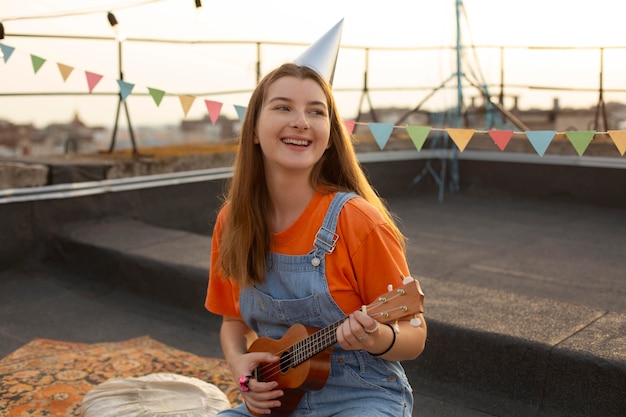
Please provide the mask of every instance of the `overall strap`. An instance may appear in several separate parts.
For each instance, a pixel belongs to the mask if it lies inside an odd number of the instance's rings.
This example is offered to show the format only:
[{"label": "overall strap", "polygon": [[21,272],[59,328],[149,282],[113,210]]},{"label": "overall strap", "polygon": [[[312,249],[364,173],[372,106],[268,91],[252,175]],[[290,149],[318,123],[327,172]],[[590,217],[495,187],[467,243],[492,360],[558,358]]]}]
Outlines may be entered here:
[{"label": "overall strap", "polygon": [[314,241],[315,253],[318,254],[321,252],[329,254],[333,252],[337,241],[339,237],[335,232],[340,211],[347,201],[358,196],[357,193],[337,192],[330,205],[325,216],[323,223],[317,233]]}]

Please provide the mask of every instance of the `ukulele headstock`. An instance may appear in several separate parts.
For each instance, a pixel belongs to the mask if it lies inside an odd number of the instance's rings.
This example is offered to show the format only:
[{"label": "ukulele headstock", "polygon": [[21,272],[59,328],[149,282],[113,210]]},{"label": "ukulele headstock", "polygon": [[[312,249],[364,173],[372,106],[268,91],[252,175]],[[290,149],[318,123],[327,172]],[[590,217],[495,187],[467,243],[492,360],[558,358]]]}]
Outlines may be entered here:
[{"label": "ukulele headstock", "polygon": [[424,295],[421,289],[419,282],[411,277],[406,277],[402,286],[396,289],[390,288],[388,292],[379,296],[375,301],[368,305],[362,307],[362,311],[381,323],[388,323],[411,317],[412,324],[419,326],[421,322],[415,317],[424,311],[423,305]]}]

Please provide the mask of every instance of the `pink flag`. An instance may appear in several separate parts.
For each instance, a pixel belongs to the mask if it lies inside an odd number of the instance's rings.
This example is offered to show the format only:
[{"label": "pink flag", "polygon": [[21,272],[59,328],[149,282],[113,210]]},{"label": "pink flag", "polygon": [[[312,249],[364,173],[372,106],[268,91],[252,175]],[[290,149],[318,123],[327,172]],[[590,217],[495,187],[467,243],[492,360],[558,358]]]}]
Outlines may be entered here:
[{"label": "pink flag", "polygon": [[215,124],[220,114],[222,106],[222,103],[220,102],[213,101],[209,100],[205,100],[205,104],[212,124]]},{"label": "pink flag", "polygon": [[85,72],[89,89],[89,93],[93,93],[93,90],[103,77],[103,76],[92,72],[86,71]]}]

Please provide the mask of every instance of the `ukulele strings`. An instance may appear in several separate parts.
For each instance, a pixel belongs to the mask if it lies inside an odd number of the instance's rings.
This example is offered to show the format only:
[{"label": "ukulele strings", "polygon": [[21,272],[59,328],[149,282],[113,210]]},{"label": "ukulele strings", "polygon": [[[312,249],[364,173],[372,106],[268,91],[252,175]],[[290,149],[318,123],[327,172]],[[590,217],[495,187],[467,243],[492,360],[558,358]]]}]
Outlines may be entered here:
[{"label": "ukulele strings", "polygon": [[[306,346],[306,341],[326,336],[326,337],[337,329],[337,328],[347,317],[344,318],[311,335],[310,335],[291,346],[292,350],[284,357],[280,355],[284,350],[282,351],[271,353],[275,356],[280,356],[278,363],[274,363],[262,365],[259,369],[261,373],[269,372],[270,370],[273,372],[264,375],[267,380],[281,372],[281,365],[284,363],[291,363],[292,359],[302,353],[302,347],[297,346],[303,344]],[[367,309],[375,309],[398,297],[404,295],[400,293],[395,293],[397,294],[386,299],[381,297],[378,298],[378,302],[372,303]],[[400,306],[382,312],[371,314],[368,310],[367,315],[373,318],[380,317],[387,317],[389,312],[397,310],[404,310],[404,307]],[[333,333],[332,339],[333,339],[333,344],[336,340]]]}]

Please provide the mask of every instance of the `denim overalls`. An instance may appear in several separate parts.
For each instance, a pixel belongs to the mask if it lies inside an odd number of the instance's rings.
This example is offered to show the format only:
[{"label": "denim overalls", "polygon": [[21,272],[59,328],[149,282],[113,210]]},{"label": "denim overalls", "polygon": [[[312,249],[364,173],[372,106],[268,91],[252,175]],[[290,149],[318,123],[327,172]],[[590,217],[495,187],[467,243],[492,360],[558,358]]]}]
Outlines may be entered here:
[{"label": "denim overalls", "polygon": [[[312,251],[306,255],[294,256],[272,253],[269,258],[268,273],[263,284],[242,288],[240,296],[240,311],[245,322],[260,336],[280,339],[289,327],[297,323],[322,328],[346,317],[331,297],[325,274],[326,257],[331,256],[336,240],[341,237],[335,234],[338,216],[344,204],[356,195],[352,193],[337,193],[329,207],[322,226],[317,233]],[[364,351],[345,351],[336,343],[331,358],[331,370],[327,383],[321,390],[307,392],[292,416],[339,417],[411,417],[413,402],[412,392],[400,363],[386,361],[375,357]],[[235,408],[221,412],[218,416],[251,416],[243,404]]]}]

